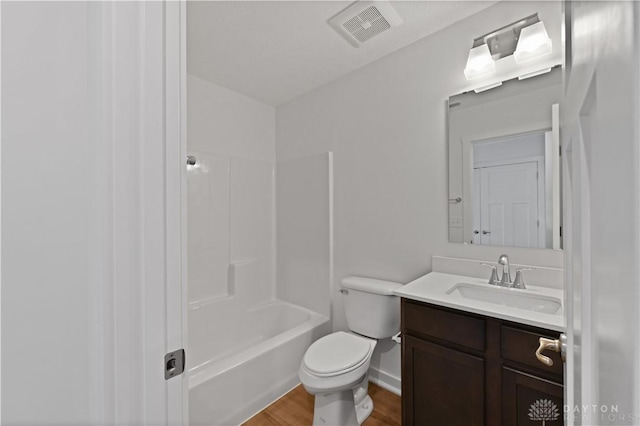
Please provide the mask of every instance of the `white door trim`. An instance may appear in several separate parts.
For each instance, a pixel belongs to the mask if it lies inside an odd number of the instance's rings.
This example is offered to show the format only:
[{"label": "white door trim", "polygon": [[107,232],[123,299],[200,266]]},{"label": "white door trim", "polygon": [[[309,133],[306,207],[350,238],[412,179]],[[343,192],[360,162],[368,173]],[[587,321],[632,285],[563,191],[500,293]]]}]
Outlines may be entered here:
[{"label": "white door trim", "polygon": [[[565,3],[567,38],[569,48],[561,131],[563,142],[570,141],[572,146],[563,164],[570,162],[571,194],[570,204],[565,203],[565,217],[570,217],[569,232],[564,235],[568,250],[566,259],[568,344],[567,399],[576,415],[575,424],[637,424],[640,414],[640,345],[638,302],[640,298],[639,272],[640,268],[640,150],[638,117],[639,111],[640,52],[637,41],[637,30],[640,19],[640,6],[635,2],[600,2],[578,1]],[[599,32],[580,31],[593,22],[594,16],[602,24]],[[615,411],[618,415],[602,416],[603,410]],[[563,147],[564,157],[569,151]],[[615,44],[616,49],[606,49]],[[563,169],[563,179],[568,176]]]},{"label": "white door trim", "polygon": [[473,168],[481,168],[499,166],[504,166],[518,164],[523,163],[527,163],[536,162],[538,171],[540,173],[544,171],[544,162],[545,160],[543,156],[530,156],[528,157],[518,157],[517,159],[509,160],[500,160],[481,162],[474,163]]},{"label": "white door trim", "polygon": [[93,95],[91,117],[92,140],[89,160],[95,169],[91,209],[95,213],[91,226],[93,237],[89,249],[95,283],[92,287],[93,337],[92,417],[97,424],[187,424],[187,375],[164,380],[164,353],[185,347],[186,312],[183,308],[186,283],[181,261],[184,253],[183,234],[183,162],[185,147],[184,73],[185,69],[184,2],[162,2],[89,2],[92,52],[89,79]]},{"label": "white door trim", "polygon": [[[180,348],[187,349],[188,288],[187,269],[187,211],[186,167],[185,163],[187,154],[186,53],[186,0],[165,2],[165,66],[166,150],[165,154],[166,170],[167,251],[166,255],[167,275],[167,314],[166,331],[169,351]],[[188,425],[188,382],[187,371],[189,356],[187,352],[185,371],[181,376],[171,379],[168,384],[167,423],[173,425]]]}]

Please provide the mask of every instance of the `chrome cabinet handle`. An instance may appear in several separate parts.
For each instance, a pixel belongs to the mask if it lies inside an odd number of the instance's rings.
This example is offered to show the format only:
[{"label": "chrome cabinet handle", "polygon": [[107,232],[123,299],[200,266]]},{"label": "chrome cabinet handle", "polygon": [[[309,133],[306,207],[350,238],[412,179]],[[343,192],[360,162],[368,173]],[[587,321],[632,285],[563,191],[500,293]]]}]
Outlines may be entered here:
[{"label": "chrome cabinet handle", "polygon": [[484,235],[491,234],[491,232],[486,230],[483,230],[482,233]]},{"label": "chrome cabinet handle", "polygon": [[561,339],[552,339],[541,337],[539,339],[539,346],[535,353],[537,359],[542,363],[548,366],[553,366],[553,360],[547,356],[543,355],[541,352],[545,350],[551,350],[558,353],[562,353],[562,343]]},{"label": "chrome cabinet handle", "polygon": [[473,233],[477,235],[478,233],[479,235],[479,231],[478,230],[474,230]]}]

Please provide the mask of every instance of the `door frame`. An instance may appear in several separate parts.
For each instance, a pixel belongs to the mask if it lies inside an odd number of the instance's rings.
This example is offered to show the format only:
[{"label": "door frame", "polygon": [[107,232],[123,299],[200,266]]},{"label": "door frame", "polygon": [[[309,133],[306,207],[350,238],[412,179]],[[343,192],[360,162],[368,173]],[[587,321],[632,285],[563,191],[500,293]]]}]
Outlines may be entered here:
[{"label": "door frame", "polygon": [[[565,95],[561,120],[563,174],[565,231],[563,235],[565,251],[565,296],[567,328],[566,402],[569,406],[567,425],[601,423],[599,415],[603,407],[614,407],[625,418],[617,417],[609,424],[622,424],[640,418],[640,403],[637,397],[640,393],[640,333],[638,327],[640,295],[638,280],[640,268],[640,198],[638,194],[640,170],[639,125],[634,118],[638,115],[640,95],[640,50],[637,43],[637,26],[640,21],[640,6],[634,2],[596,2],[581,1],[564,3],[565,25],[568,54],[565,75]],[[582,28],[595,17],[603,23],[601,32],[576,34],[573,28]],[[620,201],[613,209],[609,200]],[[604,48],[613,44],[619,47],[613,50]]]},{"label": "door frame", "polygon": [[186,1],[166,1],[159,2],[89,2],[92,54],[89,82],[95,97],[92,103],[94,141],[90,161],[95,170],[93,213],[94,238],[89,247],[96,284],[90,307],[94,313],[92,356],[92,417],[97,424],[137,424],[188,425],[188,385],[186,373],[165,381],[165,353],[187,347],[186,212],[186,170],[183,160],[186,154]]},{"label": "door frame", "polygon": [[[172,1],[165,1],[165,73],[166,149],[165,153],[166,169],[166,187],[167,237],[166,246],[167,284],[166,288],[167,312],[166,331],[167,351],[188,347],[188,286],[187,263],[187,180],[185,163],[187,155],[187,69],[186,0]],[[188,408],[188,380],[189,356],[187,352],[184,373],[167,381],[167,424],[189,425]]]}]

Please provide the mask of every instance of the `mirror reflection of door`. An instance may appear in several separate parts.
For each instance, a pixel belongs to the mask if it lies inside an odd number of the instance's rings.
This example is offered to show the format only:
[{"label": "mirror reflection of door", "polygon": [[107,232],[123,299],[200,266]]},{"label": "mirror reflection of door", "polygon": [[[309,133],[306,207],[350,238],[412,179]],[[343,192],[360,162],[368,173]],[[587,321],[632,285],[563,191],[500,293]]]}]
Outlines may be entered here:
[{"label": "mirror reflection of door", "polygon": [[537,248],[546,246],[546,227],[545,206],[548,202],[545,187],[545,138],[549,137],[543,132],[513,136],[492,140],[473,143],[473,215],[474,227],[473,244],[500,245]]}]

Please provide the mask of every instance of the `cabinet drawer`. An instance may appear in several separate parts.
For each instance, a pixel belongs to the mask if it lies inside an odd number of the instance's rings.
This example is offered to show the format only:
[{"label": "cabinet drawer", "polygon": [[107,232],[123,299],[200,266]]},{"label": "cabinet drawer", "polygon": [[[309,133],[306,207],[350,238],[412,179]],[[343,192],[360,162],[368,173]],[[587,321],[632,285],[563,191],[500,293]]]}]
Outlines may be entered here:
[{"label": "cabinet drawer", "polygon": [[539,345],[539,338],[544,337],[555,339],[559,339],[559,333],[555,334],[552,332],[544,330],[537,332],[527,331],[503,325],[501,328],[501,354],[503,359],[513,361],[536,369],[542,371],[560,376],[563,376],[563,363],[559,353],[549,351],[545,351],[544,354],[552,359],[554,364],[550,367],[543,364],[536,358],[535,353]]},{"label": "cabinet drawer", "polygon": [[479,351],[485,351],[485,322],[483,319],[456,313],[446,310],[432,307],[428,305],[407,301],[403,299],[403,312],[404,328],[409,332],[413,332],[425,336],[431,337]]}]

